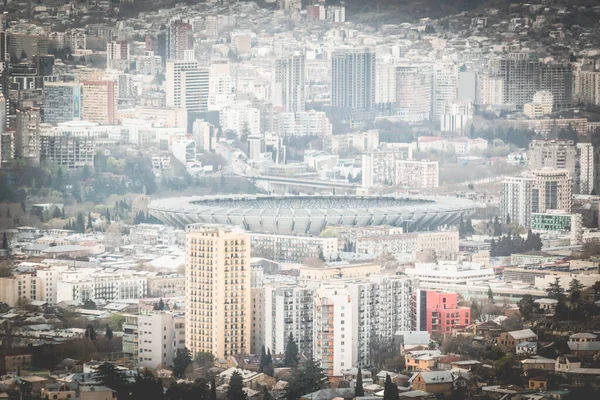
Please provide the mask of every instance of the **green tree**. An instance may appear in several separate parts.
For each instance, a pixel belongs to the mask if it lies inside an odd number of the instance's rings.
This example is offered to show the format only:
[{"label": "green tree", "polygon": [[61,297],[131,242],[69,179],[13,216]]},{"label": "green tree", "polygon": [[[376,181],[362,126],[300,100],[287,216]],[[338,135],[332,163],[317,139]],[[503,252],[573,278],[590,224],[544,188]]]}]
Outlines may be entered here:
[{"label": "green tree", "polygon": [[93,229],[92,223],[92,219],[91,212],[92,211],[88,212],[87,223],[87,225],[86,229],[91,230]]},{"label": "green tree", "polygon": [[113,336],[113,332],[111,328],[110,328],[108,324],[106,324],[105,336],[109,341],[112,340]]},{"label": "green tree", "polygon": [[284,393],[284,397],[288,400],[298,400],[302,396],[308,393],[312,393],[323,388],[327,381],[327,377],[322,369],[314,359],[311,358],[306,361],[302,367],[298,368],[294,368],[293,372]]},{"label": "green tree", "polygon": [[321,248],[320,247],[318,253],[318,257],[321,261],[325,261],[324,252],[323,254],[323,249]]},{"label": "green tree", "polygon": [[165,309],[165,304],[162,298],[161,298],[158,303],[155,303],[153,307],[153,309],[157,311],[161,311]]},{"label": "green tree", "polygon": [[131,386],[131,399],[158,400],[164,400],[162,383],[161,379],[155,377],[149,369],[144,369],[136,376],[135,381]]},{"label": "green tree", "polygon": [[467,234],[472,235],[475,233],[475,230],[472,223],[472,219],[470,218],[469,217],[466,221],[465,229],[467,233]]},{"label": "green tree", "polygon": [[210,400],[217,400],[216,385],[217,387],[214,377],[211,382],[210,393]]},{"label": "green tree", "polygon": [[494,298],[494,294],[491,288],[492,287],[488,287],[487,295],[488,299],[489,300],[493,302]]},{"label": "green tree", "polygon": [[362,374],[361,369],[359,366],[358,371],[357,378],[355,388],[355,397],[361,397],[365,395],[364,388],[363,389]]},{"label": "green tree", "polygon": [[173,360],[173,373],[178,377],[183,377],[185,372],[188,367],[192,362],[192,358],[189,349],[186,348],[182,349],[177,349],[176,354]]},{"label": "green tree", "polygon": [[2,249],[4,250],[8,250],[9,247],[6,232],[3,232],[2,243]]},{"label": "green tree", "polygon": [[96,340],[97,335],[95,330],[91,324],[88,324],[85,331],[85,337],[88,339],[93,341]]},{"label": "green tree", "polygon": [[243,380],[241,375],[238,371],[234,371],[230,379],[229,384],[229,388],[227,394],[227,400],[247,400],[247,395],[244,389]]},{"label": "green tree", "polygon": [[493,226],[493,236],[501,236],[502,234],[502,225],[500,224],[498,216],[497,215],[494,219]]},{"label": "green tree", "polygon": [[259,370],[260,372],[264,373],[265,368],[267,365],[267,357],[264,344],[263,346],[262,344],[261,351],[260,359]]},{"label": "green tree", "polygon": [[113,364],[108,362],[106,362],[98,367],[96,375],[96,380],[102,385],[114,390],[118,392],[118,399],[127,398],[129,393],[129,385],[127,380],[123,373]]},{"label": "green tree", "polygon": [[546,290],[547,296],[552,299],[556,300],[560,300],[559,301],[564,299],[564,289],[561,287],[560,282],[560,277],[556,277],[554,282],[550,284]]},{"label": "green tree", "polygon": [[89,310],[96,310],[97,308],[97,307],[94,301],[90,299],[86,299],[83,304],[83,308]]},{"label": "green tree", "polygon": [[569,292],[578,291],[582,291],[584,288],[583,284],[577,279],[575,278],[571,280],[571,281],[569,284]]},{"label": "green tree", "polygon": [[80,233],[84,233],[85,231],[85,222],[83,214],[80,211],[77,216],[76,221],[75,230]]},{"label": "green tree", "polygon": [[501,358],[494,363],[497,378],[503,383],[508,384],[514,384],[518,385],[521,384],[521,380],[522,372],[521,363],[516,359],[512,356],[506,356]]},{"label": "green tree", "polygon": [[460,219],[459,228],[459,238],[463,238],[465,237],[467,233],[465,224],[463,218]]},{"label": "green tree", "polygon": [[268,349],[267,352],[266,361],[267,361],[266,365],[264,369],[264,373],[269,376],[273,377],[275,376],[272,355],[270,349]]},{"label": "green tree", "polygon": [[296,342],[294,338],[292,333],[290,332],[286,346],[285,351],[283,364],[287,367],[298,367],[298,354],[299,350]]},{"label": "green tree", "polygon": [[201,351],[202,352],[197,352],[194,357],[194,362],[199,365],[198,366],[202,367],[213,366],[214,359],[214,355],[213,354],[209,352]]},{"label": "green tree", "polygon": [[391,381],[389,374],[386,376],[386,380],[384,390],[383,400],[399,400],[399,396],[398,389],[397,385]]},{"label": "green tree", "polygon": [[519,310],[521,315],[525,321],[531,321],[535,315],[539,312],[539,307],[532,296],[527,294],[518,302]]}]

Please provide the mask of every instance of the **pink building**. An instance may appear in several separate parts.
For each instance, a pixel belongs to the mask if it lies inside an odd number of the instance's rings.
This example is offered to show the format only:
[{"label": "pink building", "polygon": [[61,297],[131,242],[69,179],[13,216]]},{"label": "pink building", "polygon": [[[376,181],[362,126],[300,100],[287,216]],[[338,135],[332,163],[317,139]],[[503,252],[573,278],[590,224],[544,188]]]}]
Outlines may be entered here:
[{"label": "pink building", "polygon": [[462,328],[470,324],[470,308],[466,307],[459,307],[457,304],[459,296],[455,293],[446,293],[434,290],[418,290],[413,293],[413,318],[412,329],[416,331],[428,331],[430,334],[440,336],[451,333],[454,328]]}]

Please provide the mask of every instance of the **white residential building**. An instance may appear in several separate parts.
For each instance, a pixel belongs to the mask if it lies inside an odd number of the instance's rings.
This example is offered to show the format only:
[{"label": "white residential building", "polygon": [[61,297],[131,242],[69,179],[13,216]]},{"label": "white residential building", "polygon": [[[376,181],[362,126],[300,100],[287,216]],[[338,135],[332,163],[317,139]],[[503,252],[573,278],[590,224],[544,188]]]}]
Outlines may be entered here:
[{"label": "white residential building", "polygon": [[272,72],[272,79],[271,88],[273,105],[285,112],[301,112],[305,110],[305,56],[298,51],[291,56],[278,59],[274,61]]},{"label": "white residential building", "polygon": [[501,214],[503,217],[510,216],[512,222],[528,228],[531,222],[531,200],[532,190],[534,183],[534,179],[530,177],[507,177],[502,181],[501,196]]},{"label": "white residential building", "polygon": [[313,354],[313,336],[314,303],[315,291],[318,283],[310,283],[306,285],[301,285],[294,283],[275,282],[264,286],[264,344],[266,349],[270,349],[272,354],[283,354],[291,332],[298,345],[299,352],[308,357]]},{"label": "white residential building", "polygon": [[415,263],[414,268],[407,268],[405,272],[407,276],[419,279],[419,285],[423,288],[436,288],[436,284],[457,284],[470,285],[497,279],[493,268],[486,268],[481,264],[466,262],[441,261],[437,263]]},{"label": "white residential building", "polygon": [[579,194],[590,194],[594,188],[594,183],[596,182],[595,153],[594,149],[591,143],[577,143],[577,150],[579,157],[579,171],[580,175],[579,180]]},{"label": "white residential building", "polygon": [[167,366],[172,365],[177,349],[183,349],[185,346],[185,321],[183,316],[165,312],[138,315],[138,366],[155,369],[160,366]]},{"label": "white residential building", "polygon": [[337,256],[338,245],[337,238],[331,237],[297,236],[291,235],[251,233],[251,245],[253,257],[262,257],[276,261],[287,262],[296,262],[301,263],[310,258],[316,258],[322,255],[326,261],[333,261]]},{"label": "white residential building", "polygon": [[431,189],[439,187],[439,166],[437,161],[428,161],[424,160],[420,161],[412,160],[400,160],[397,164],[396,180],[395,184],[400,187],[414,189]]},{"label": "white residential building", "polygon": [[376,74],[375,81],[376,79],[375,102],[377,104],[396,104],[396,65],[392,63],[386,63],[381,59],[377,59],[376,66]]},{"label": "white residential building", "polygon": [[251,102],[237,102],[235,106],[223,108],[219,114],[221,128],[224,131],[230,131],[236,132],[239,137],[245,133],[249,135],[260,135],[260,113],[259,109],[252,107]]},{"label": "white residential building", "polygon": [[83,273],[69,274],[65,273],[57,285],[57,291],[56,302],[73,300],[82,301],[98,299],[110,301],[129,299],[138,299],[146,296],[147,290],[147,277],[135,275],[132,271],[123,271],[115,272],[97,271],[95,270],[91,273]]},{"label": "white residential building", "polygon": [[194,140],[185,139],[181,139],[173,142],[172,147],[172,152],[174,157],[182,163],[184,164],[196,162],[196,144]]},{"label": "white residential building", "polygon": [[447,104],[451,104],[456,100],[458,92],[458,66],[453,63],[447,63],[439,64],[435,63],[433,70],[433,109],[432,107],[434,121],[440,120],[443,115],[447,114],[446,109]]},{"label": "white residential building", "polygon": [[[314,299],[314,305],[315,317],[313,323],[314,328],[313,353],[313,358],[321,361],[321,367],[328,376],[341,376],[343,371],[355,365],[358,354],[358,339],[356,335],[358,330],[358,314],[353,313],[356,307],[352,302],[352,297],[349,290],[340,285],[333,287],[322,287],[317,289]],[[359,301],[355,297],[354,302]]]},{"label": "white residential building", "polygon": [[201,68],[193,58],[184,60],[168,60],[166,66],[166,105],[169,107],[174,107],[186,109],[192,111],[204,111],[208,109],[209,81],[209,72],[207,68]]}]

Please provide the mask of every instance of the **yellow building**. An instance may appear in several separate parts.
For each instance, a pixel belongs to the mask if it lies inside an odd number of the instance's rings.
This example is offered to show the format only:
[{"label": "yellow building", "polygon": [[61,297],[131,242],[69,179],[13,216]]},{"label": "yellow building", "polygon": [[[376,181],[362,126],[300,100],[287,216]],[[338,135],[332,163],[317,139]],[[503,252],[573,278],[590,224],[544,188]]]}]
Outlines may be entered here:
[{"label": "yellow building", "polygon": [[19,299],[30,300],[42,300],[42,287],[41,280],[33,274],[19,274],[13,276],[0,278],[0,301],[5,303],[12,307],[16,306]]},{"label": "yellow building", "polygon": [[218,358],[250,352],[251,340],[251,323],[250,236],[240,228],[221,225],[198,225],[189,226],[186,235],[186,310],[185,333],[186,347],[194,354],[198,352],[210,352]]},{"label": "yellow building", "polygon": [[117,117],[118,96],[117,81],[101,80],[103,81],[83,81],[83,119],[87,121],[94,122],[103,125],[112,125],[117,123],[118,115]]}]

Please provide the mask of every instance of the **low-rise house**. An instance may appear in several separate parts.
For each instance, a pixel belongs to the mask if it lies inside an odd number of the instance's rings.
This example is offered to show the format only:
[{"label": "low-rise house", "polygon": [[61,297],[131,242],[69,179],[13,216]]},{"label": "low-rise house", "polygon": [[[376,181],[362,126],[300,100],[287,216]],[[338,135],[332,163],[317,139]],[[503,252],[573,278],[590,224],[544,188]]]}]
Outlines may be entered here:
[{"label": "low-rise house", "polygon": [[438,350],[421,350],[417,351],[409,352],[405,354],[405,361],[406,369],[411,372],[416,371],[428,371],[436,366],[437,359],[441,356],[441,352]]},{"label": "low-rise house", "polygon": [[432,393],[425,392],[421,390],[414,390],[410,391],[407,391],[399,394],[399,397],[402,399],[425,400],[434,400],[436,399],[436,395]]},{"label": "low-rise house", "polygon": [[3,371],[3,373],[11,373],[16,374],[19,368],[30,367],[31,365],[32,358],[31,354],[18,354],[16,355],[7,355],[0,359],[0,371]]},{"label": "low-rise house", "polygon": [[600,387],[600,368],[572,368],[566,375],[571,379],[571,383],[576,386],[585,386]]},{"label": "low-rise house", "polygon": [[527,371],[532,370],[554,371],[555,365],[555,360],[537,356],[530,358],[521,361],[524,373],[527,375]]},{"label": "low-rise house", "polygon": [[534,390],[540,391],[545,390],[548,388],[548,377],[547,373],[540,373],[533,377],[529,378],[528,383],[528,388]]},{"label": "low-rise house", "polygon": [[451,363],[451,369],[454,370],[456,369],[466,371],[470,371],[473,367],[477,365],[481,365],[481,362],[480,362],[476,360],[464,360],[460,361],[456,361]]},{"label": "low-rise house", "polygon": [[219,374],[219,379],[222,384],[229,384],[230,379],[234,372],[238,372],[242,377],[243,383],[245,387],[255,390],[262,390],[260,383],[264,381],[264,374],[239,368],[233,367],[224,371]]},{"label": "low-rise house", "polygon": [[448,370],[452,369],[451,363],[455,362],[460,361],[461,357],[457,355],[446,355],[441,357],[437,360],[437,368],[441,370]]},{"label": "low-rise house", "polygon": [[354,399],[355,395],[354,389],[350,388],[339,388],[335,389],[324,389],[311,393],[303,395],[299,400],[328,400],[339,399],[350,400]]},{"label": "low-rise house", "polygon": [[530,342],[524,341],[526,342],[521,342],[516,345],[516,354],[521,355],[533,355],[537,354],[537,342]]},{"label": "low-rise house", "polygon": [[579,356],[584,356],[591,355],[595,354],[600,351],[600,342],[597,335],[592,333],[578,333],[570,336],[567,344],[570,350],[575,354]]},{"label": "low-rise house", "polygon": [[553,299],[545,298],[541,298],[543,299],[538,299],[534,300],[534,303],[537,304],[541,312],[545,315],[553,315],[555,312],[556,307],[558,303],[558,301]]},{"label": "low-rise house", "polygon": [[63,400],[72,399],[76,398],[76,384],[69,385],[64,383],[47,383],[41,391],[41,396],[40,396],[42,400]]},{"label": "low-rise house", "polygon": [[557,357],[555,364],[555,372],[561,372],[566,373],[576,368],[581,368],[581,362],[577,356],[573,354],[568,354]]},{"label": "low-rise house", "polygon": [[448,393],[452,391],[453,385],[453,377],[450,371],[442,371],[428,372],[422,371],[424,372],[416,372],[409,381],[410,387],[414,390],[421,390],[430,393]]},{"label": "low-rise house", "polygon": [[523,330],[507,332],[501,333],[497,341],[498,345],[509,351],[515,351],[518,343],[526,341],[531,342],[537,342],[538,336],[530,329],[523,329]]},{"label": "low-rise house", "polygon": [[502,326],[497,323],[493,321],[488,321],[480,323],[471,325],[473,332],[475,336],[481,336],[485,338],[495,338],[500,336],[503,331]]},{"label": "low-rise house", "polygon": [[117,392],[105,386],[79,386],[79,400],[113,400],[117,399]]}]

